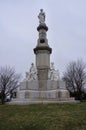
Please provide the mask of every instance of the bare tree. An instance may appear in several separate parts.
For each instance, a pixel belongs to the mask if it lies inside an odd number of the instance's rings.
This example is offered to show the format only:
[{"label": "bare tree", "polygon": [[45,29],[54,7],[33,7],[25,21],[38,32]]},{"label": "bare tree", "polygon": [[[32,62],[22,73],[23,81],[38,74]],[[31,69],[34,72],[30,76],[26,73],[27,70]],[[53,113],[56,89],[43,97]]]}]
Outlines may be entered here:
[{"label": "bare tree", "polygon": [[3,105],[5,102],[6,95],[11,94],[12,94],[12,93],[16,88],[17,90],[18,84],[19,86],[20,75],[18,74],[16,74],[15,70],[12,68],[5,66],[7,67],[1,67],[0,70],[0,95],[2,103]]},{"label": "bare tree", "polygon": [[85,63],[81,60],[77,60],[76,62],[71,62],[68,66],[64,74],[63,79],[65,81],[67,89],[69,90],[69,92],[74,94],[76,98],[81,100],[82,102],[82,98],[84,87],[86,83],[86,67]]}]

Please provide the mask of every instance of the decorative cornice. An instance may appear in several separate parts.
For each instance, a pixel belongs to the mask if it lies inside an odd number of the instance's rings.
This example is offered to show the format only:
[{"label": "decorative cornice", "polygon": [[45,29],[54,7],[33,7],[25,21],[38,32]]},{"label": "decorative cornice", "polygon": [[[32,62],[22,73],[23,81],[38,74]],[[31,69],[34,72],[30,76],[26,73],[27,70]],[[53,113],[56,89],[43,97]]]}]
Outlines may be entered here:
[{"label": "decorative cornice", "polygon": [[39,26],[37,28],[38,32],[40,29],[46,29],[44,30],[48,31],[48,26],[47,28],[46,24],[39,24]]},{"label": "decorative cornice", "polygon": [[37,51],[41,50],[45,50],[49,51],[50,55],[52,52],[52,48],[51,48],[47,46],[41,47],[42,46],[34,48],[34,53],[37,54]]}]

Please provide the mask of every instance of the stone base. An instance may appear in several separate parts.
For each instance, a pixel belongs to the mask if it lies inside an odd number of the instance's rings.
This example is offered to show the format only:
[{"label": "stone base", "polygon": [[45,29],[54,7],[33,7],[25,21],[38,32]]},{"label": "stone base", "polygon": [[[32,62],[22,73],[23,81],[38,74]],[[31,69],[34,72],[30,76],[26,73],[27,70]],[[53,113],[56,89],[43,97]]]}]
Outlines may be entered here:
[{"label": "stone base", "polygon": [[69,92],[66,90],[56,89],[58,90],[52,90],[42,91],[28,90],[23,90],[18,92],[18,97],[17,98],[22,100],[25,99],[52,99],[65,98],[69,98]]},{"label": "stone base", "polygon": [[[44,82],[44,80],[42,81],[25,81],[21,83],[20,89],[17,94],[17,98],[11,101],[10,104],[33,104],[44,103],[42,104],[47,103],[67,103],[71,102],[69,103],[75,102],[74,98],[70,98],[68,90],[66,89],[63,81],[58,81],[60,82],[56,81],[46,80]],[[41,83],[41,87],[40,85]]]},{"label": "stone base", "polygon": [[75,98],[66,98],[64,99],[60,98],[57,100],[52,100],[54,99],[48,100],[50,99],[46,100],[42,99],[44,100],[40,99],[42,100],[34,100],[30,99],[28,100],[26,99],[22,100],[14,99],[10,102],[9,102],[6,104],[13,105],[24,105],[37,104],[58,104],[71,103],[78,103],[80,102],[73,99]]}]

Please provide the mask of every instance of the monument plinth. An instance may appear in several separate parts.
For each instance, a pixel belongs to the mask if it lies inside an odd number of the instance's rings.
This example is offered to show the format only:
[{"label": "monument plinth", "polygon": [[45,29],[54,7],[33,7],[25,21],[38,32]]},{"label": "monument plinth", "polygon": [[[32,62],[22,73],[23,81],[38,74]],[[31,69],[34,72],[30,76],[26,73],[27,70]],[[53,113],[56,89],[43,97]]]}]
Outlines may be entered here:
[{"label": "monument plinth", "polygon": [[39,22],[39,27],[38,25],[37,30],[39,34],[39,36],[37,41],[37,45],[34,49],[34,53],[36,57],[35,60],[36,61],[35,66],[32,62],[29,72],[26,72],[26,76],[25,78],[20,84],[19,90],[17,94],[17,98],[10,103],[13,104],[26,104],[43,103],[52,103],[69,102],[74,102],[74,99],[72,98],[70,98],[69,93],[65,86],[65,83],[60,79],[59,75],[59,71],[57,70],[55,70],[54,63],[50,63],[50,55],[52,52],[52,48],[49,47],[48,42],[47,35],[48,27],[46,26],[45,19],[45,12],[44,14],[43,9],[41,9],[39,15],[38,14]]}]

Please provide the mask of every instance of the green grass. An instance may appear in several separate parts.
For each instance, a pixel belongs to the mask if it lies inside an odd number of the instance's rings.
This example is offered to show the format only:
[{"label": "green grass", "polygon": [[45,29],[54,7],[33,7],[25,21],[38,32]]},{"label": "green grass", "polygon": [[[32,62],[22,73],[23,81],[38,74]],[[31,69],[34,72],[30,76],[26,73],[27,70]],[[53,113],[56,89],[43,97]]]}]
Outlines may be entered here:
[{"label": "green grass", "polygon": [[58,104],[38,105],[28,105],[24,106],[10,105],[0,105],[0,130],[86,130],[86,103],[81,103],[77,104]]}]

